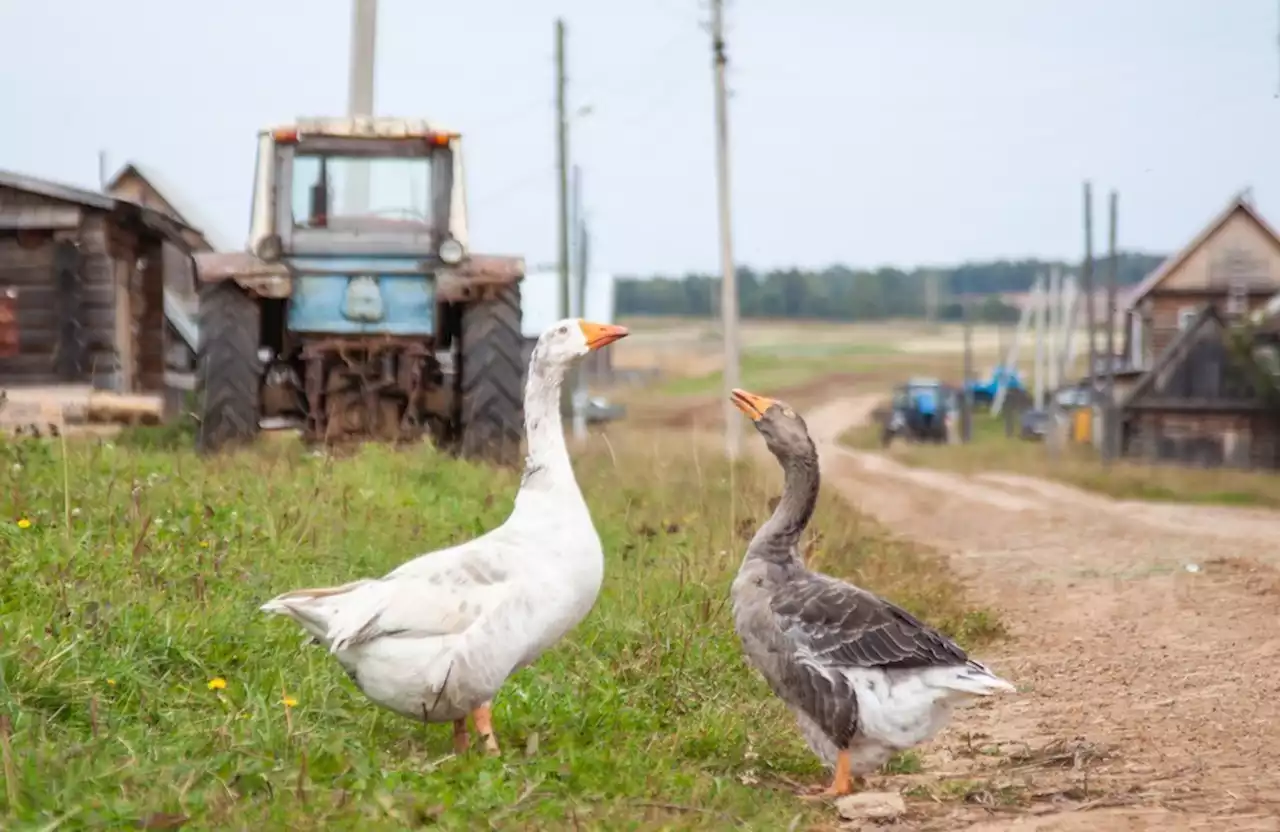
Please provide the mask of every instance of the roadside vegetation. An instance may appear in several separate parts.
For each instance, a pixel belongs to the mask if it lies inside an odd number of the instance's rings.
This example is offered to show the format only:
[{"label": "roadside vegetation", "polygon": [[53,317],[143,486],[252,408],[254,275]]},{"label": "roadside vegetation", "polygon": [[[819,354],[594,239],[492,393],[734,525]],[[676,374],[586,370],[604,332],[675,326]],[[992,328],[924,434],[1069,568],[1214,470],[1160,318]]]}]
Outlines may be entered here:
[{"label": "roadside vegetation", "polygon": [[[298,627],[258,612],[258,604],[282,591],[384,573],[408,557],[468,538],[502,522],[518,485],[518,475],[443,458],[426,445],[399,450],[371,444],[339,459],[312,454],[293,442],[273,443],[207,462],[193,457],[179,434],[136,434],[114,441],[0,440],[0,763],[0,828],[284,829],[675,828],[801,828],[830,816],[830,807],[796,800],[792,789],[823,777],[789,715],[744,663],[733,631],[726,593],[743,549],[779,487],[774,470],[729,466],[691,436],[619,431],[593,436],[574,462],[608,556],[605,588],[592,614],[567,640],[511,680],[494,705],[502,759],[452,756],[449,726],[423,727],[369,705],[323,649],[305,645]],[[806,551],[813,564],[887,595],[972,646],[1001,632],[994,613],[970,608],[942,562],[931,552],[893,539],[830,495],[820,507]]]},{"label": "roadside vegetation", "polygon": [[[1094,449],[1071,443],[1056,458],[1043,443],[1021,440],[1016,434],[1007,437],[1003,415],[995,417],[983,412],[975,414],[973,440],[969,445],[925,445],[895,441],[889,452],[894,459],[909,465],[954,471],[966,474],[1006,472],[1052,480],[1118,499],[1280,508],[1280,478],[1269,473],[1118,462],[1105,467]],[[852,428],[840,437],[847,446],[864,450],[881,450],[880,409],[870,423]]]}]

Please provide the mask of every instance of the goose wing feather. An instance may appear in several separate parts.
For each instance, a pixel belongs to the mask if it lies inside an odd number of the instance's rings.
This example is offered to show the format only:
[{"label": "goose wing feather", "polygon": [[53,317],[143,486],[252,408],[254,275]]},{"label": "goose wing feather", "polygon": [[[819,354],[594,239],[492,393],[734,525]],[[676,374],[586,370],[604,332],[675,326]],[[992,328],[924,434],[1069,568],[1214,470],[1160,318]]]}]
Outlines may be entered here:
[{"label": "goose wing feather", "polygon": [[277,598],[286,607],[320,605],[324,607],[325,640],[333,653],[383,637],[428,637],[460,634],[497,609],[511,592],[509,574],[496,554],[465,546],[422,557],[380,579],[361,581],[336,590],[303,590]]},{"label": "goose wing feather", "polygon": [[867,591],[825,575],[809,573],[785,584],[774,595],[771,606],[780,628],[806,661],[834,668],[906,669],[965,664],[969,658],[955,642],[917,619],[905,610]]}]

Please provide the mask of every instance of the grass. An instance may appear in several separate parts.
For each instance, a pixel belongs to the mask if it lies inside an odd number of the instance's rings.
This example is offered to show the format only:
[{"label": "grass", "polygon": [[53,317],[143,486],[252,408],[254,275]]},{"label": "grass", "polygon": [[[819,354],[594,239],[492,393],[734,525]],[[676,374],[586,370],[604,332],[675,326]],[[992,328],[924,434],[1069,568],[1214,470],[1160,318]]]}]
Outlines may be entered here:
[{"label": "grass", "polygon": [[[143,828],[234,829],[577,828],[581,829],[804,828],[830,819],[830,809],[796,800],[792,784],[823,778],[787,712],[742,660],[727,606],[727,592],[746,540],[764,516],[779,481],[775,471],[728,467],[689,440],[639,435],[592,439],[575,464],[607,553],[606,585],[590,617],[566,640],[510,680],[495,702],[495,723],[505,755],[452,757],[449,726],[423,726],[370,706],[323,649],[301,645],[302,632],[288,621],[257,612],[259,603],[284,590],[382,574],[411,555],[466,539],[504,520],[519,475],[447,459],[425,445],[399,451],[373,444],[342,460],[312,455],[288,442],[208,461],[164,447],[174,438],[111,442],[40,440],[0,444],[0,575],[0,751],[3,755],[0,826],[11,829]],[[831,496],[821,506],[807,546],[812,564],[882,592],[970,643],[1000,631],[989,612],[971,609],[935,554],[898,542]],[[907,756],[893,765],[915,771],[920,761]]]},{"label": "grass", "polygon": [[[986,413],[977,413],[974,420],[973,442],[968,445],[912,445],[896,442],[891,451],[895,459],[910,465],[955,471],[967,474],[1002,471],[1058,481],[1115,499],[1280,508],[1280,479],[1273,474],[1225,469],[1203,469],[1120,461],[1106,468],[1092,448],[1071,444],[1055,458],[1044,444],[1006,436],[1003,416],[993,417]],[[878,422],[852,428],[840,438],[845,445],[864,450],[880,450],[880,428]]]}]

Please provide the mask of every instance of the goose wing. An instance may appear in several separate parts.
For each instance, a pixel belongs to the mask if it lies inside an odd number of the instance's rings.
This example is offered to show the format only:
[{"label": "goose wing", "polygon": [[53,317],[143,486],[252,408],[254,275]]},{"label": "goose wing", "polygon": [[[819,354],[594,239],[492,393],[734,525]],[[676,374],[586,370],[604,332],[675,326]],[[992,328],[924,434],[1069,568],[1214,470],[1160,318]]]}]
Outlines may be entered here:
[{"label": "goose wing", "polygon": [[859,704],[856,686],[864,671],[918,668],[966,663],[967,657],[958,645],[898,607],[866,591],[826,576],[808,573],[783,585],[772,598],[771,610],[791,652],[780,693],[803,710],[839,748],[847,747],[859,726]]},{"label": "goose wing", "polygon": [[452,552],[446,550],[413,562],[413,570],[397,570],[380,579],[360,581],[343,587],[299,590],[275,598],[262,609],[291,616],[327,644],[332,653],[383,637],[428,637],[460,634],[499,607],[511,592],[509,574],[498,557],[460,548]]},{"label": "goose wing", "polygon": [[772,610],[780,627],[805,661],[835,668],[905,669],[966,664],[968,656],[955,642],[917,619],[905,610],[867,591],[830,577],[810,573],[783,586],[773,597]]}]

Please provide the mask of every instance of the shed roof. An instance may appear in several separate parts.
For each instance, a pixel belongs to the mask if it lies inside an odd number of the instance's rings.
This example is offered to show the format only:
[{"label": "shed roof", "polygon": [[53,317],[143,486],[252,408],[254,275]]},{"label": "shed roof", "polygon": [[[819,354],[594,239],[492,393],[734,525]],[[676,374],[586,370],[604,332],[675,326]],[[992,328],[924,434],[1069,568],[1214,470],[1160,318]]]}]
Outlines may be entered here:
[{"label": "shed roof", "polygon": [[183,191],[171,181],[165,178],[154,168],[130,160],[109,179],[103,189],[109,192],[115,190],[126,176],[131,174],[141,179],[178,214],[178,218],[189,226],[204,239],[212,249],[219,251],[229,251],[237,248],[218,228],[194,201],[186,198]]},{"label": "shed roof", "polygon": [[107,194],[11,171],[0,169],[0,186],[119,215],[127,219],[133,219],[164,237],[178,244],[185,250],[188,246],[183,231],[199,232],[183,220],[129,201],[115,198]]},{"label": "shed roof", "polygon": [[1126,309],[1131,309],[1155,289],[1204,244],[1220,228],[1238,211],[1243,211],[1274,239],[1280,244],[1280,235],[1255,208],[1247,189],[1237,193],[1227,204],[1184,248],[1167,258],[1152,272],[1145,277],[1128,295]]}]

